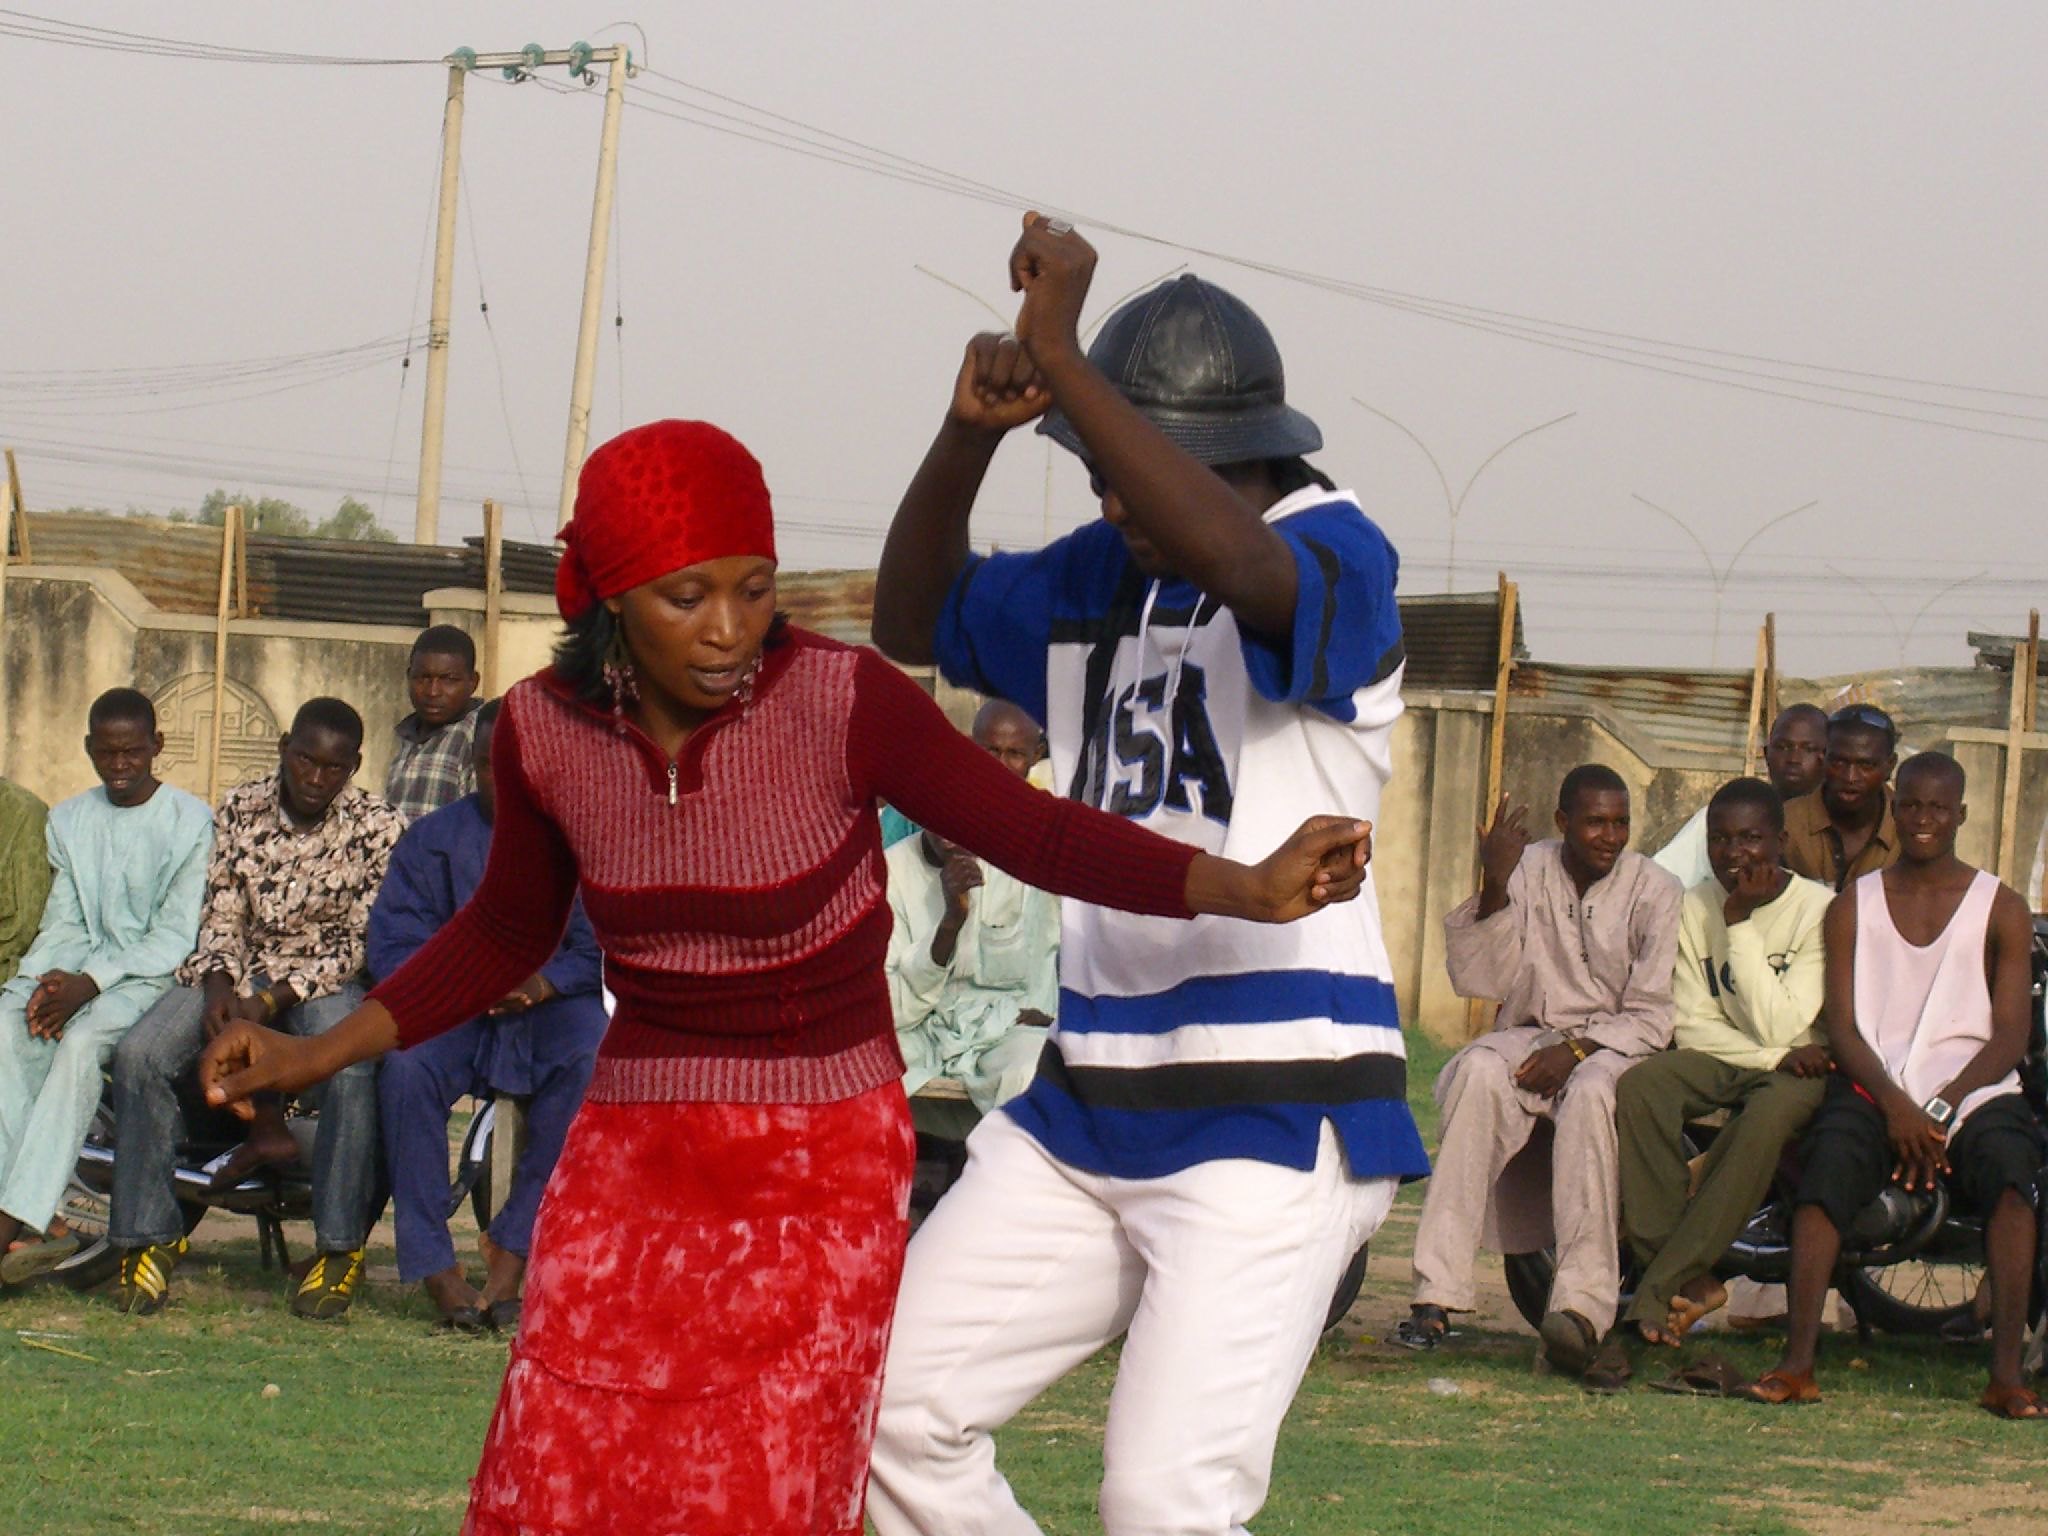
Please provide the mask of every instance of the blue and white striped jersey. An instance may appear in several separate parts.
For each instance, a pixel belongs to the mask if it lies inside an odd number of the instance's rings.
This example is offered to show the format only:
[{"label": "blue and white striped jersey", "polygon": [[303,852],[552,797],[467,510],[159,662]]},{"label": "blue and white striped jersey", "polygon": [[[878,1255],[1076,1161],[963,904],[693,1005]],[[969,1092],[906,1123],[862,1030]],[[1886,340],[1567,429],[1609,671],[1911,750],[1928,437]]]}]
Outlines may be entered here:
[{"label": "blue and white striped jersey", "polygon": [[[1211,853],[1255,863],[1312,814],[1328,812],[1375,820],[1389,774],[1403,663],[1394,550],[1350,494],[1309,488],[1276,503],[1266,518],[1293,551],[1300,584],[1292,635],[1272,638],[1241,631],[1233,614],[1186,582],[1145,579],[1112,526],[1098,521],[1037,552],[973,559],[950,592],[935,639],[940,665],[955,684],[1012,699],[1045,724],[1060,790]],[[1109,1176],[1158,1177],[1205,1161],[1240,1157],[1312,1169],[1324,1120],[1335,1124],[1355,1177],[1424,1175],[1428,1164],[1405,1100],[1405,1052],[1371,873],[1358,900],[1282,927],[1208,916],[1186,923],[1064,902],[1059,1016],[1036,1082],[1006,1111],[1066,1163]]]}]

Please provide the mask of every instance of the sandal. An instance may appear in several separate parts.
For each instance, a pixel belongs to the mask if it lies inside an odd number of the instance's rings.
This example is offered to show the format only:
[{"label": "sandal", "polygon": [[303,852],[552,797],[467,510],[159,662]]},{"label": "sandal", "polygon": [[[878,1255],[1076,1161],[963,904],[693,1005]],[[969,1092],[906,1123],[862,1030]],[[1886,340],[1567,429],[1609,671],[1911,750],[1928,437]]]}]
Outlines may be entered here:
[{"label": "sandal", "polygon": [[33,1240],[10,1247],[4,1257],[0,1257],[0,1286],[20,1286],[49,1272],[78,1252],[81,1242],[76,1233],[67,1230],[58,1236]]},{"label": "sandal", "polygon": [[1765,1372],[1752,1382],[1736,1386],[1729,1392],[1729,1396],[1756,1403],[1773,1406],[1790,1405],[1807,1405],[1821,1401],[1821,1393],[1813,1376],[1797,1376],[1774,1368]]},{"label": "sandal", "polygon": [[1670,1394],[1709,1397],[1728,1397],[1733,1395],[1745,1384],[1742,1376],[1718,1356],[1706,1355],[1686,1364],[1671,1376],[1648,1383],[1653,1390]]},{"label": "sandal", "polygon": [[2002,1386],[1994,1383],[1986,1389],[1979,1401],[1980,1407],[1998,1417],[2009,1420],[2035,1420],[2048,1418],[2048,1402],[2027,1387],[2017,1384]]},{"label": "sandal", "polygon": [[1625,1391],[1634,1373],[1623,1338],[1616,1333],[1601,1345],[1582,1376],[1582,1384],[1587,1391],[1601,1395],[1614,1395]]},{"label": "sandal", "polygon": [[1411,1307],[1411,1315],[1397,1324],[1390,1341],[1400,1347],[1422,1352],[1433,1351],[1455,1334],[1449,1325],[1449,1313],[1443,1308],[1428,1304],[1419,1304]]},{"label": "sandal", "polygon": [[470,1335],[480,1335],[490,1330],[491,1324],[485,1312],[474,1306],[462,1306],[440,1315],[435,1326],[437,1330]]}]

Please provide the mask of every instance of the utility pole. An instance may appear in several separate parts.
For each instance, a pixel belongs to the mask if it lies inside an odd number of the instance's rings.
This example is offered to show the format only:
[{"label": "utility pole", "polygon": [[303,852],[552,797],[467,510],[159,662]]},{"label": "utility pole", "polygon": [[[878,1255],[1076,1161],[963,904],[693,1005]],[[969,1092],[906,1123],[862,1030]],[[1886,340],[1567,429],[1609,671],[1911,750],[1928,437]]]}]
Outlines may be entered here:
[{"label": "utility pole", "polygon": [[587,446],[608,238],[615,183],[617,143],[624,88],[630,68],[628,49],[617,47],[590,55],[593,60],[609,55],[607,81],[589,245],[575,360],[559,508],[558,527],[567,526],[573,511],[576,488]]},{"label": "utility pole", "polygon": [[465,79],[471,64],[464,58],[451,56],[444,119],[434,269],[426,368],[425,394],[414,537],[415,544],[432,545],[438,543],[438,516],[441,487],[452,287],[454,271],[460,142]]},{"label": "utility pole", "polygon": [[465,76],[478,68],[500,68],[509,80],[522,80],[544,67],[565,66],[572,79],[591,80],[590,64],[607,63],[607,86],[593,222],[572,391],[568,445],[560,521],[567,522],[587,438],[606,247],[614,185],[618,126],[626,81],[632,70],[630,50],[623,46],[594,49],[581,41],[566,50],[548,50],[535,43],[517,51],[483,54],[463,47],[446,57],[449,73],[443,133],[434,274],[414,542],[425,545],[437,544],[459,176],[460,137]]}]

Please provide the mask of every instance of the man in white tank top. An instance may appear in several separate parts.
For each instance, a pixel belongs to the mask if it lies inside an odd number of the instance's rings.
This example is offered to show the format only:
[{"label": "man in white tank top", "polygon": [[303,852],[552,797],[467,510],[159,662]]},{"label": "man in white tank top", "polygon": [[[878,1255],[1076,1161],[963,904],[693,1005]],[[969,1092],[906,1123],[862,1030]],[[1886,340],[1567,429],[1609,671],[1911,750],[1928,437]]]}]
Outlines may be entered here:
[{"label": "man in white tank top", "polygon": [[1901,862],[1859,878],[1832,904],[1824,928],[1827,957],[1825,1022],[1837,1069],[1801,1150],[1802,1176],[1795,1203],[1789,1325],[1785,1355],[1741,1394],[1767,1404],[1817,1402],[1814,1365],[1824,1301],[1841,1249],[1841,1234],[1891,1178],[1915,1191],[1945,1176],[1956,1208],[1983,1218],[1992,1310],[1992,1365],[1982,1406],[2005,1418],[2048,1416],[2048,1405],[2021,1384],[2021,1352],[2037,1243],[2033,1198],[2048,1143],[2016,1075],[2029,1032],[2031,917],[2023,898],[1955,856],[1956,835],[1965,818],[1963,769],[1944,754],[1922,753],[1900,767],[1894,799]]}]

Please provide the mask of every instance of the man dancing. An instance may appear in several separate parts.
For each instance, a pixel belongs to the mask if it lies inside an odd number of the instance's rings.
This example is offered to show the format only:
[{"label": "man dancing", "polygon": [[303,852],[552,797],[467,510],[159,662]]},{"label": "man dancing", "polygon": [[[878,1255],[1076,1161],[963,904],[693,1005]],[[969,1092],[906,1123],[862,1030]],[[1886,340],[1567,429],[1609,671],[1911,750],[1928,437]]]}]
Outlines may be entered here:
[{"label": "man dancing", "polygon": [[[1112,1338],[1126,1337],[1106,1434],[1099,1510],[1108,1533],[1242,1529],[1265,1500],[1275,1439],[1348,1260],[1384,1219],[1399,1180],[1427,1169],[1406,1102],[1402,1037],[1370,880],[1359,900],[1281,933],[1211,918],[1181,930],[1069,901],[1064,910],[1060,1014],[1034,1084],[970,1136],[968,1169],[912,1242],[884,1384],[869,1510],[881,1535],[1036,1532],[995,1465],[992,1431]],[[1392,548],[1355,502],[1304,462],[1321,433],[1285,401],[1281,360],[1268,330],[1239,299],[1190,275],[1167,282],[1115,311],[1085,356],[1075,334],[1096,254],[1069,226],[1030,215],[1010,263],[1024,298],[1014,335],[970,342],[946,419],[898,510],[878,577],[875,640],[899,661],[938,662],[953,681],[1012,700],[1046,725],[1059,789],[1214,853],[1262,844],[1309,799],[1370,820],[1388,776],[1403,662]],[[1001,438],[1052,406],[1041,430],[1082,459],[1103,519],[1033,554],[970,555],[968,515]]]}]

